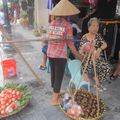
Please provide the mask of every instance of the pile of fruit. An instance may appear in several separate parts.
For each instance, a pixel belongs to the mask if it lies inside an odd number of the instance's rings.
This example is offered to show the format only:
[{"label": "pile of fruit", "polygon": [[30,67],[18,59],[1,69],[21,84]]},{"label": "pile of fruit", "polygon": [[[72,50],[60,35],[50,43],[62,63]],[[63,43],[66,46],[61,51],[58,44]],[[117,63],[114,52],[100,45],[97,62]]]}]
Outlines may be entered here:
[{"label": "pile of fruit", "polygon": [[76,119],[74,120],[81,118],[79,119],[84,119],[88,120],[87,119],[91,120],[92,119],[101,118],[103,115],[105,111],[105,106],[102,100],[100,98],[99,101],[99,108],[100,106],[99,115],[98,112],[98,107],[96,95],[93,94],[86,91],[81,90],[77,91],[77,92],[74,97],[67,94],[61,95],[61,98],[60,107],[65,114],[66,114],[73,119]]},{"label": "pile of fruit", "polygon": [[7,109],[10,108],[11,108],[11,112],[13,112],[13,110],[15,110],[17,106],[16,107],[15,101],[19,101],[21,98],[23,93],[14,89],[14,88],[10,89],[7,89],[1,92],[0,95],[0,115],[4,115],[10,112],[7,112]]},{"label": "pile of fruit", "polygon": [[[98,107],[97,106],[97,99],[95,95],[93,94],[91,94],[85,91],[80,90],[80,91],[77,92],[75,96],[75,101],[76,101],[78,105],[80,105],[82,109],[85,114],[81,116],[84,118],[96,118],[97,116]],[[105,107],[103,102],[100,98],[99,102],[99,106],[100,108],[99,112],[99,116],[102,116],[105,110]]]},{"label": "pile of fruit", "polygon": [[22,108],[24,106],[28,103],[30,98],[31,98],[31,95],[26,86],[25,86],[21,84],[16,84],[18,85],[12,84],[7,84],[9,85],[4,86],[6,87],[0,88],[0,118],[2,118],[2,117],[11,115],[16,112],[18,111],[18,109]]}]

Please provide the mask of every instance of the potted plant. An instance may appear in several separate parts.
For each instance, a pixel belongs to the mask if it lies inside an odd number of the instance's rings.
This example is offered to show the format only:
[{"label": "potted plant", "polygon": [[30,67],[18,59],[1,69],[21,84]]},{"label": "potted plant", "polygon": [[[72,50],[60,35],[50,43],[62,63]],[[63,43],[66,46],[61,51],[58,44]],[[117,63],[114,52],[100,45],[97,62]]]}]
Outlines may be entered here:
[{"label": "potted plant", "polygon": [[21,18],[21,22],[22,26],[28,28],[29,24],[29,20],[27,11],[22,11]]},{"label": "potted plant", "polygon": [[41,25],[41,30],[40,28],[41,33],[47,33],[46,29],[42,26]]},{"label": "potted plant", "polygon": [[33,31],[35,36],[40,36],[40,32],[36,29],[33,30],[35,31]]},{"label": "potted plant", "polygon": [[35,36],[40,36],[41,35],[39,30],[38,29],[37,25],[38,24],[34,23],[34,28],[33,32]]}]

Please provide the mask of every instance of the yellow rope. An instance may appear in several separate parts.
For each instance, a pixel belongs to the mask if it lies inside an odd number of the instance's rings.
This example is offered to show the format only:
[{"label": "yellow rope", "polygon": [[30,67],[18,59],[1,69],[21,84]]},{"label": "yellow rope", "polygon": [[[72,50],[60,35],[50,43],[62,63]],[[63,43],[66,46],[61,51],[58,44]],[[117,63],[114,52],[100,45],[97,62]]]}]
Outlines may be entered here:
[{"label": "yellow rope", "polygon": [[[98,80],[97,82],[98,78],[97,77],[96,66],[96,62],[94,56],[92,54],[92,49],[93,51],[92,47],[88,55],[88,57],[87,64],[86,62],[82,75],[83,73],[83,76],[87,68],[89,60],[92,59],[93,63],[93,67],[95,76],[96,87],[96,91],[97,103],[97,108],[98,106],[97,112],[97,116],[99,116],[100,107],[99,98],[99,89],[97,84]],[[74,98],[76,94],[79,89],[79,86],[75,91],[73,97]],[[86,56],[85,56],[83,61],[84,61]],[[92,58],[91,59],[91,57],[92,57]],[[82,80],[82,77],[81,78]],[[96,79],[97,79],[97,80],[96,81]],[[79,84],[80,84],[80,83],[79,82]]]},{"label": "yellow rope", "polygon": [[[90,51],[91,52],[89,52],[87,61],[83,70],[83,74],[82,72],[83,76],[84,76],[86,70],[90,59],[92,54],[92,47]],[[74,95],[74,97],[79,89],[79,87],[75,90]],[[80,83],[83,78],[82,76],[79,82],[79,85]],[[85,60],[86,55],[83,60],[84,60],[83,63]]]}]

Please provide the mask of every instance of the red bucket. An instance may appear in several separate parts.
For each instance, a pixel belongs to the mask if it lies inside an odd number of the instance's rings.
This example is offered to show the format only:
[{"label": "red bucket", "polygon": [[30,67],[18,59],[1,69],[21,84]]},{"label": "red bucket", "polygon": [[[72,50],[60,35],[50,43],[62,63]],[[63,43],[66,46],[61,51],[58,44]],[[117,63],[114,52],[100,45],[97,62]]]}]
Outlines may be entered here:
[{"label": "red bucket", "polygon": [[16,76],[16,61],[12,59],[6,59],[8,60],[4,60],[2,61],[3,69],[4,77],[6,78],[10,78],[14,76]]}]

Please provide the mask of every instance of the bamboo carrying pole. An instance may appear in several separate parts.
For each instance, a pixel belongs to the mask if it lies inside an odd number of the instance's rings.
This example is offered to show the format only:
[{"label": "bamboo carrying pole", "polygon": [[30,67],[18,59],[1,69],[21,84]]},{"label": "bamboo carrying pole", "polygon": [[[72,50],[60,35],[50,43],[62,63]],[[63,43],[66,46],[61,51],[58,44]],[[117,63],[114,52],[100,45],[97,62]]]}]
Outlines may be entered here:
[{"label": "bamboo carrying pole", "polygon": [[[83,70],[83,74],[82,72],[83,76],[84,76],[86,70],[91,56],[91,49],[90,52],[89,52],[87,61]],[[79,89],[79,86],[75,91],[74,93],[74,97]],[[83,78],[82,76],[79,81],[79,85],[78,86],[80,85],[80,83]],[[85,60],[86,56],[87,57],[86,54],[82,62],[82,64]]]},{"label": "bamboo carrying pole", "polygon": [[98,81],[99,83],[96,71],[96,61],[94,55],[92,55],[93,66],[95,77],[96,86],[96,90],[97,104],[98,109],[97,112],[97,118],[99,115],[100,110],[99,97],[99,92],[98,83],[97,85]]},{"label": "bamboo carrying pole", "polygon": [[[77,39],[79,40],[69,39],[54,39],[44,38],[40,38],[38,39],[34,39],[24,40],[18,41],[20,40],[16,41],[4,41],[0,42],[0,44],[14,43],[19,43],[23,42],[27,43],[31,42],[55,42],[55,44],[62,42],[76,42],[81,40]],[[53,43],[49,43],[51,44]]]},{"label": "bamboo carrying pole", "polygon": [[27,61],[24,56],[23,56],[21,52],[16,46],[14,42],[11,42],[12,40],[10,36],[8,35],[6,30],[4,30],[6,29],[0,26],[0,29],[5,37],[6,37],[7,41],[9,42],[19,55],[28,67],[32,73],[38,81],[40,85],[43,85],[43,82],[42,81],[32,67]]}]

